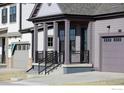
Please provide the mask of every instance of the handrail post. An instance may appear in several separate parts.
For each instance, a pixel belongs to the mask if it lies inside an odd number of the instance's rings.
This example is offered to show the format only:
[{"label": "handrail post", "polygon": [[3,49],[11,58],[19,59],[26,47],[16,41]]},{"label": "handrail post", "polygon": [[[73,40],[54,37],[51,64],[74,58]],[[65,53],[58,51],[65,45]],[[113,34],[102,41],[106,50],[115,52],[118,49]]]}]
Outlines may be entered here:
[{"label": "handrail post", "polygon": [[40,74],[40,64],[39,57],[39,53],[40,52],[36,51],[36,56],[37,54],[36,58],[38,63],[38,74]]},{"label": "handrail post", "polygon": [[[46,76],[46,72],[47,62],[47,57],[46,55],[44,61],[45,59],[45,74]],[[44,51],[46,52],[48,51]],[[45,54],[46,54],[47,53],[45,53]]]}]

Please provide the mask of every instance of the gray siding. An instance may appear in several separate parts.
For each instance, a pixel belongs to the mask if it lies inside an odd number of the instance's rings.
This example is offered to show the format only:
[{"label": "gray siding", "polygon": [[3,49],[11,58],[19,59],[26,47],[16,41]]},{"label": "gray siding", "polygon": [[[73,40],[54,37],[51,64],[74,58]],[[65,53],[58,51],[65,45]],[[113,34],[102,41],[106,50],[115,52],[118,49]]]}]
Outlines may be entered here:
[{"label": "gray siding", "polygon": [[[93,35],[93,44],[92,42],[93,47],[92,45],[93,50],[93,54],[92,59],[93,59],[94,67],[99,70],[99,67],[100,63],[99,65],[100,61],[100,50],[99,52],[100,48],[99,45],[100,47],[100,41],[99,43],[100,38],[100,34],[105,33],[109,35],[109,33],[118,33],[118,30],[121,29],[122,29],[122,32],[124,32],[124,18],[117,18],[115,19],[101,20],[94,22],[95,24]],[[107,26],[110,25],[110,30],[107,29]]]}]

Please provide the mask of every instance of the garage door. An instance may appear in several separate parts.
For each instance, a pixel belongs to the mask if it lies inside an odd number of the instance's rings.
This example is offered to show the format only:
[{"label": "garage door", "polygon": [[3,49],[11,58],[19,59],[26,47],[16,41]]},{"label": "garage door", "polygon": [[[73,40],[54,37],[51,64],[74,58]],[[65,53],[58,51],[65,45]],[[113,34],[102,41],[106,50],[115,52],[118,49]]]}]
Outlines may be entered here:
[{"label": "garage door", "polygon": [[28,64],[29,54],[28,49],[29,51],[29,44],[18,44],[17,43],[16,48],[13,55],[13,68],[20,69],[27,70]]},{"label": "garage door", "polygon": [[101,70],[107,72],[124,72],[124,37],[120,36],[114,36],[112,37],[108,36],[110,37],[102,37],[101,48]]}]

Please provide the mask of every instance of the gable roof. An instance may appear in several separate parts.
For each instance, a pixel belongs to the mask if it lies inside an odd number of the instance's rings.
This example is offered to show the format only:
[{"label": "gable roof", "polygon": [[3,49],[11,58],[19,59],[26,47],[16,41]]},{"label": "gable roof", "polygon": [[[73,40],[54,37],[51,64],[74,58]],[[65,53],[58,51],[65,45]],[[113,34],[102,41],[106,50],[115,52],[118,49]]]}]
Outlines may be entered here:
[{"label": "gable roof", "polygon": [[98,6],[98,8],[95,12],[94,15],[98,15],[103,14],[113,13],[124,12],[124,3],[103,3],[105,4],[101,4],[99,8]]},{"label": "gable roof", "polygon": [[[106,14],[116,13],[120,12],[124,12],[124,3],[57,3],[62,12],[62,14],[67,14],[82,15],[87,15],[92,16]],[[38,17],[36,16],[37,14],[34,12],[33,11],[29,19],[32,18]],[[34,11],[37,11],[36,8],[37,10],[36,6],[38,6],[38,4],[36,4],[35,9],[34,7]],[[41,6],[39,9],[42,8]],[[35,14],[35,16],[33,16],[34,14]],[[40,6],[42,5],[41,3]]]},{"label": "gable roof", "polygon": [[101,4],[97,3],[60,3],[58,4],[60,8],[63,12],[65,14],[70,14],[83,15],[92,15],[94,12]]}]

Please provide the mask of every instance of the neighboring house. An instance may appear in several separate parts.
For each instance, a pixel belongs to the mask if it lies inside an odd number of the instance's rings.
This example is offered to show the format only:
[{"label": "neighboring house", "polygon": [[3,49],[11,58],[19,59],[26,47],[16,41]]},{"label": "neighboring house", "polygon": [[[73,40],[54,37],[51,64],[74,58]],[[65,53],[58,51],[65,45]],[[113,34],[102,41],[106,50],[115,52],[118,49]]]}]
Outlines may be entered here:
[{"label": "neighboring house", "polygon": [[30,31],[25,33],[24,30],[22,33],[21,31],[25,29],[29,29],[29,28],[33,27],[33,25],[32,23],[27,21],[35,4],[31,4],[17,3],[0,3],[0,64],[1,68],[2,66],[10,68],[14,68],[27,69],[31,67],[32,59],[32,32]]},{"label": "neighboring house", "polygon": [[[37,51],[36,53],[37,49],[39,51],[43,50],[45,55],[48,50],[48,45],[53,46],[53,51],[62,52],[64,51],[64,55],[63,53],[64,59],[63,67],[65,73],[85,71],[92,67],[96,70],[104,71],[117,72],[124,72],[124,4],[118,3],[108,3],[110,4],[104,3],[58,3],[60,4],[54,3],[46,3],[42,4],[38,3],[39,4],[36,4],[28,20],[33,22],[34,26],[34,30],[33,37],[34,41],[33,46],[33,54],[34,62],[37,63],[37,57],[36,59]],[[47,39],[48,35],[47,33],[48,25],[50,25],[53,30],[53,39],[49,38],[49,42],[53,41],[53,44],[49,44]],[[41,24],[43,28],[41,34],[38,33],[39,26],[41,26]],[[42,44],[42,49],[39,48],[38,44]],[[41,35],[43,39],[39,39],[39,35]],[[94,69],[89,69],[92,70]]]}]

